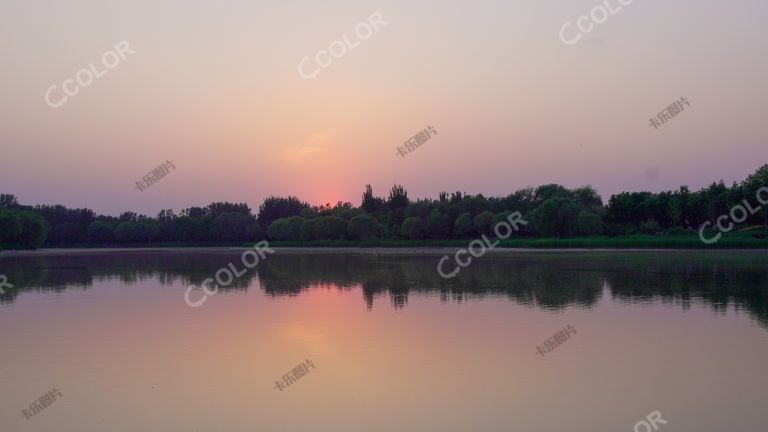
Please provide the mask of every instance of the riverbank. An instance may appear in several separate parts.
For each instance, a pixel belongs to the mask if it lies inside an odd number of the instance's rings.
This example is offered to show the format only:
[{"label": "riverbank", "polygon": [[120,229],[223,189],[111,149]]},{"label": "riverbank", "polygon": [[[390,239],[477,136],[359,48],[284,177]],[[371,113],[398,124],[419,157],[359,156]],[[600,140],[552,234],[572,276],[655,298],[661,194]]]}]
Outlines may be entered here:
[{"label": "riverbank", "polygon": [[[718,242],[706,245],[696,234],[671,236],[657,235],[608,236],[561,238],[514,238],[500,241],[495,252],[520,251],[524,252],[547,251],[565,252],[570,251],[613,251],[710,250],[768,250],[768,238],[744,233],[732,233],[722,236]],[[322,251],[322,253],[333,253],[351,251],[359,252],[368,251],[372,253],[427,253],[465,248],[472,239],[464,240],[371,240],[367,241],[329,240],[301,242],[271,241],[271,247],[283,250],[294,250],[303,252]],[[0,250],[0,256],[41,255],[83,253],[167,251],[217,251],[238,250],[252,246],[252,243],[239,242],[237,243],[159,243],[124,245],[107,244],[102,246],[92,244],[51,246],[36,250]]]},{"label": "riverbank", "polygon": [[[148,247],[126,248],[54,248],[34,250],[0,251],[0,258],[25,257],[40,257],[86,255],[163,253],[171,254],[178,253],[191,254],[238,253],[250,247]],[[336,254],[387,255],[417,255],[421,256],[453,254],[461,247],[305,247],[272,247],[277,253],[283,255],[332,255]],[[768,252],[768,248],[764,249],[668,249],[630,248],[498,248],[487,250],[486,254],[495,255],[563,253],[568,254],[605,253],[690,253],[713,252],[723,253]]]}]

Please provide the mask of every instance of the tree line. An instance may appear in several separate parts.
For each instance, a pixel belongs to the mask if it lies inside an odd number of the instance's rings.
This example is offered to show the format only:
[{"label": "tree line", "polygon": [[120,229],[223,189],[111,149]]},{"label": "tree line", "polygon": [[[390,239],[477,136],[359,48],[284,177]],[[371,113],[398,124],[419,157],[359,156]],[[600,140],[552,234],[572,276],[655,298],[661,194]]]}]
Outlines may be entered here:
[{"label": "tree line", "polygon": [[[255,214],[246,203],[214,202],[205,207],[190,207],[177,214],[169,208],[152,217],[126,212],[116,217],[96,214],[90,209],[72,209],[59,205],[21,206],[14,195],[0,194],[0,243],[8,247],[29,247],[95,244],[202,243],[228,243],[263,240],[308,242],[318,240],[447,240],[470,239],[483,234],[492,235],[493,227],[513,212],[521,212],[528,223],[515,235],[525,237],[561,237],[640,234],[679,234],[694,230],[707,221],[714,223],[718,217],[745,200],[759,207],[756,197],[759,189],[768,185],[768,165],[764,165],[743,181],[727,186],[721,181],[695,192],[682,185],[678,190],[659,192],[624,192],[611,196],[606,205],[592,186],[570,189],[556,183],[524,188],[502,197],[443,192],[435,199],[411,199],[403,186],[393,185],[386,197],[376,196],[370,185],[365,186],[359,207],[347,202],[312,206],[296,197],[271,196],[265,199]],[[743,224],[768,226],[768,208],[761,207]]]}]

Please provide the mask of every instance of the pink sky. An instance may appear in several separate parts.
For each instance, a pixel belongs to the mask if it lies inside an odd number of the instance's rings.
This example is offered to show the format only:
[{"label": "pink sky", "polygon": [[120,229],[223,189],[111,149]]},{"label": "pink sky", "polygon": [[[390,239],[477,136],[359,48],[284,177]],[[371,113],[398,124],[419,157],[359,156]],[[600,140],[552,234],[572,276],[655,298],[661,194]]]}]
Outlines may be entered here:
[{"label": "pink sky", "polygon": [[[149,214],[222,200],[247,202],[255,209],[268,194],[295,195],[314,204],[343,200],[358,204],[366,182],[381,196],[395,183],[404,185],[412,197],[436,197],[441,190],[503,195],[523,187],[555,182],[571,187],[592,184],[605,198],[622,190],[667,190],[687,184],[696,189],[716,180],[739,181],[768,161],[766,150],[768,99],[767,5],[756,0],[737,3],[685,0],[666,2],[634,1],[570,46],[558,37],[562,25],[590,12],[598,0],[439,2],[251,2],[139,1],[117,5],[94,1],[67,2],[6,0],[0,20],[0,161],[0,193],[15,193],[23,204],[58,203],[115,215],[128,209]],[[134,53],[58,108],[48,107],[44,97],[48,88],[74,76],[122,40],[128,42]],[[297,73],[298,63],[344,37],[355,39],[355,26],[377,11],[388,24],[307,81]],[[648,119],[684,95],[692,105],[659,129],[650,128]],[[148,190],[137,192],[134,183],[167,159],[178,168]],[[404,158],[397,155],[396,147],[430,124],[439,134]]]}]

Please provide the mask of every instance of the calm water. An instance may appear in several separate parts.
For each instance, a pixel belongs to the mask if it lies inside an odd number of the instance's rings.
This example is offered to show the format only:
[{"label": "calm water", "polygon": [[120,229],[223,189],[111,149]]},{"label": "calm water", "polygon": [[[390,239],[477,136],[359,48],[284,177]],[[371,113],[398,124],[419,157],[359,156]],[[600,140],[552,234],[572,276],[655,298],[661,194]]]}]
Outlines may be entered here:
[{"label": "calm water", "polygon": [[[0,298],[0,431],[131,431],[551,431],[628,432],[655,410],[669,423],[659,425],[660,431],[707,432],[768,432],[768,253],[552,253],[485,255],[448,282],[434,270],[440,255],[350,253],[331,255],[279,251],[195,309],[183,300],[187,284],[198,284],[229,263],[241,263],[238,251],[194,252],[133,252],[0,258],[0,270],[15,287]],[[54,387],[63,396],[28,420],[21,411]],[[536,348],[569,324],[577,332],[549,353],[539,355]],[[308,359],[315,367],[281,391],[275,382]]]}]

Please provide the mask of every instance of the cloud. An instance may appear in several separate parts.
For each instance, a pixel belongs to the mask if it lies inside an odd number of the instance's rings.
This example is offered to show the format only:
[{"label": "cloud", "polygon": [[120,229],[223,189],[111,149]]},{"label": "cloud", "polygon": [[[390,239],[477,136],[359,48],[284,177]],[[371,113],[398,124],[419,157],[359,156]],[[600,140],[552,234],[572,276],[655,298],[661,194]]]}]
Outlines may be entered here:
[{"label": "cloud", "polygon": [[317,134],[312,136],[308,139],[306,144],[299,146],[287,148],[281,152],[281,158],[291,164],[298,165],[305,163],[309,159],[315,158],[316,156],[328,151],[328,146],[324,144],[330,136],[322,134]]}]

